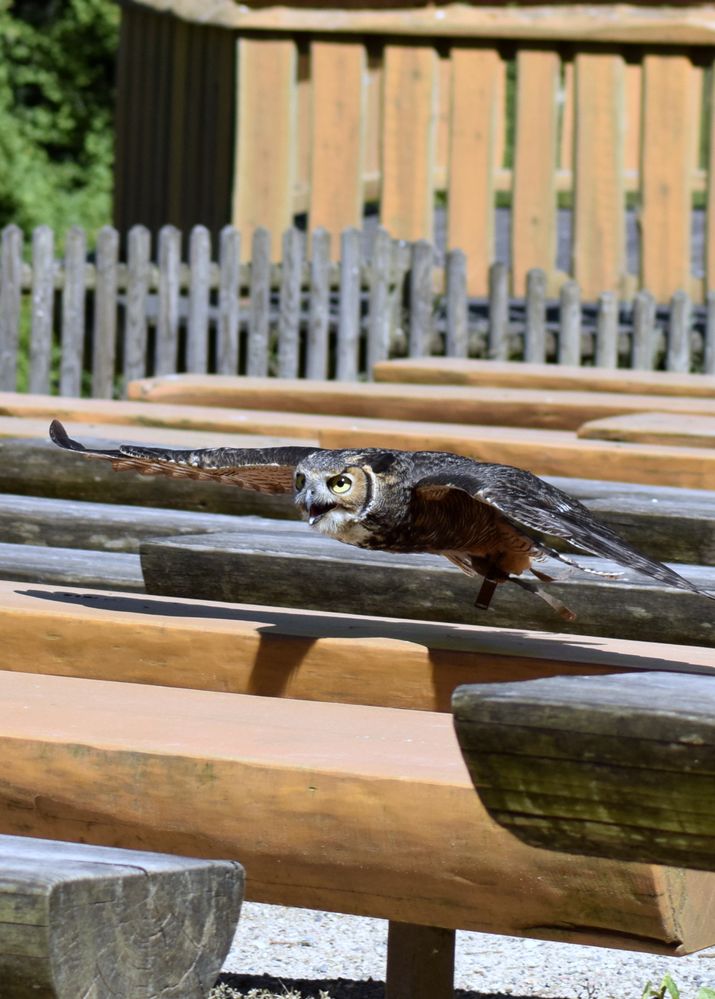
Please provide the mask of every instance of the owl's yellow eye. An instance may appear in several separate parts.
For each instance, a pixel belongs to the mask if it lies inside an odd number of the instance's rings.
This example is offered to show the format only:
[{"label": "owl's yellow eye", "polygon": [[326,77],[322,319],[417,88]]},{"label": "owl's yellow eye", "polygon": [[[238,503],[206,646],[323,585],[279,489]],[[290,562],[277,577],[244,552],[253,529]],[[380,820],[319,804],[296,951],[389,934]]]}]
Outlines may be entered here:
[{"label": "owl's yellow eye", "polygon": [[339,495],[348,493],[352,487],[352,481],[347,475],[338,475],[328,481],[328,486],[332,492]]},{"label": "owl's yellow eye", "polygon": [[306,480],[304,473],[297,473],[295,476],[295,487],[296,491],[300,492],[304,488]]}]

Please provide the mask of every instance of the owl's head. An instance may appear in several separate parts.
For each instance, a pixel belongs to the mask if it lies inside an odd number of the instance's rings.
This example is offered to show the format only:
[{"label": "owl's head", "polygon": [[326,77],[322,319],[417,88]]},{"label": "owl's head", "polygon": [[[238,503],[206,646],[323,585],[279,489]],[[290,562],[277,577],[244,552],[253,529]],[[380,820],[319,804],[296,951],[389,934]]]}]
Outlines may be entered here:
[{"label": "owl's head", "polygon": [[400,455],[379,449],[364,451],[341,450],[337,451],[318,451],[310,455],[297,466],[295,473],[295,500],[309,524],[329,536],[343,538],[358,526],[363,524],[366,517],[376,514],[389,503],[389,498],[399,478]]}]

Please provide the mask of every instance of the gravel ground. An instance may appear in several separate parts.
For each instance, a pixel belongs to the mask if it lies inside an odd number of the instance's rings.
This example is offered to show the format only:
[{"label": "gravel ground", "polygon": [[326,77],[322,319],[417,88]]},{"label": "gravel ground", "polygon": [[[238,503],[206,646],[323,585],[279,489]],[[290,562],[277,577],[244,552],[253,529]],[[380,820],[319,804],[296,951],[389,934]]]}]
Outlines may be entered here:
[{"label": "gravel ground", "polygon": [[[667,971],[680,987],[681,999],[694,999],[699,986],[715,987],[715,948],[679,959],[636,953],[459,931],[457,935],[456,980],[459,999],[483,999],[488,996],[537,997],[541,999],[640,999],[646,981],[659,982]],[[316,996],[321,988],[329,992],[332,999],[382,999],[385,966],[387,925],[382,920],[248,903],[243,908],[237,935],[224,967],[227,982],[243,991],[261,986],[281,992],[283,983],[307,996]]]}]

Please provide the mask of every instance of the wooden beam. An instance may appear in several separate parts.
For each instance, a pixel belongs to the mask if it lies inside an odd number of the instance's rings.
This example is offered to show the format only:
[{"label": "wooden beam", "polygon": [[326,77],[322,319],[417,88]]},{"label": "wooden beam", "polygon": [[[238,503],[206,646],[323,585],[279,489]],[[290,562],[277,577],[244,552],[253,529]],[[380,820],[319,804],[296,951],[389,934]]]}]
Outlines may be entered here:
[{"label": "wooden beam", "polygon": [[374,9],[337,8],[318,4],[311,8],[278,6],[247,9],[231,0],[215,0],[208,11],[204,0],[140,0],[141,5],[200,23],[209,23],[232,29],[320,33],[369,33],[407,35],[425,35],[581,42],[586,37],[590,43],[630,43],[662,46],[677,45],[715,45],[715,19],[709,9],[696,5],[663,9],[632,4],[619,5],[617,17],[598,17],[590,5],[576,4],[566,7],[543,4],[519,8],[492,5],[473,7],[457,3],[448,3],[438,8]]},{"label": "wooden beam", "polygon": [[436,927],[419,926],[407,923],[391,921],[388,930],[387,965],[385,999],[454,999],[455,931]]},{"label": "wooden beam", "polygon": [[656,412],[613,417],[607,419],[587,422],[579,428],[578,434],[580,438],[624,441],[675,446],[706,448],[715,448],[715,417],[689,415],[685,416]]},{"label": "wooden beam", "polygon": [[187,999],[204,999],[216,979],[233,939],[243,896],[244,872],[236,861],[206,861],[146,852],[5,835],[0,836],[0,977],[3,999],[26,999],[29,995],[60,999],[76,999],[80,996],[105,995],[150,999],[179,993]]},{"label": "wooden beam", "polygon": [[645,395],[649,394],[711,399],[715,396],[715,377],[709,375],[627,369],[605,369],[567,365],[538,364],[442,357],[432,357],[425,359],[399,359],[382,361],[374,366],[373,377],[377,382],[461,385],[567,391],[586,391]]},{"label": "wooden beam", "polygon": [[0,579],[13,580],[17,582],[38,582],[50,584],[73,586],[86,586],[98,589],[127,591],[144,593],[145,589],[139,557],[135,554],[100,551],[89,551],[73,548],[49,547],[45,544],[37,545],[4,543],[0,542]]},{"label": "wooden beam", "polygon": [[255,901],[361,914],[424,925],[543,937],[666,953],[684,953],[713,943],[713,879],[707,875],[571,857],[525,847],[491,821],[475,793],[457,745],[450,715],[341,704],[328,704],[0,671],[0,749],[7,778],[0,786],[0,827],[9,832],[152,849],[200,857],[240,858],[246,872],[246,898]]},{"label": "wooden beam", "polygon": [[676,669],[713,668],[712,650],[690,646],[548,634],[530,631],[400,620],[342,614],[93,591],[89,589],[58,591],[57,587],[0,581],[0,618],[2,622],[4,670],[243,693],[432,711],[449,711],[452,691],[458,684],[530,679],[552,675]]},{"label": "wooden beam", "polygon": [[[715,627],[708,598],[660,584],[610,561],[577,555],[575,560],[598,573],[622,572],[621,579],[611,580],[576,570],[567,572],[551,559],[543,563],[544,571],[560,580],[549,588],[576,614],[576,621],[563,622],[545,602],[512,586],[501,586],[486,614],[474,608],[480,582],[464,575],[439,556],[394,554],[349,548],[334,540],[319,537],[306,528],[292,532],[257,531],[236,535],[203,535],[145,541],[141,547],[142,568],[147,591],[167,596],[253,603],[361,614],[378,614],[389,604],[390,614],[405,618],[450,621],[494,627],[521,627],[566,633],[715,646]],[[701,566],[677,566],[678,571],[702,589],[715,592],[715,569]]]},{"label": "wooden beam", "polygon": [[458,738],[478,792],[493,818],[525,842],[553,850],[715,870],[715,749],[715,679],[703,676],[647,673],[597,678],[555,678],[526,683],[467,687],[456,690],[453,703]]}]

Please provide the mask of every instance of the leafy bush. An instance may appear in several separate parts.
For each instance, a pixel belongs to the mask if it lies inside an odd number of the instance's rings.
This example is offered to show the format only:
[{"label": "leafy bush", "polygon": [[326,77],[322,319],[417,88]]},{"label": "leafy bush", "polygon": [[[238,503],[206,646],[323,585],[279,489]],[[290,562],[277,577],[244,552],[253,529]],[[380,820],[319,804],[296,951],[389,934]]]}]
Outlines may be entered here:
[{"label": "leafy bush", "polygon": [[0,163],[0,227],[14,221],[26,230],[45,222],[62,234],[73,223],[94,229],[110,220],[113,149],[112,123],[114,100],[115,59],[118,37],[119,7],[111,0],[0,0]]}]

